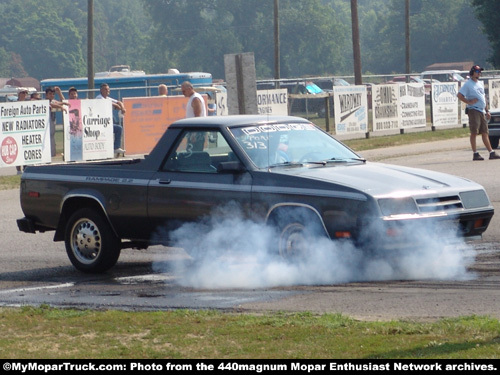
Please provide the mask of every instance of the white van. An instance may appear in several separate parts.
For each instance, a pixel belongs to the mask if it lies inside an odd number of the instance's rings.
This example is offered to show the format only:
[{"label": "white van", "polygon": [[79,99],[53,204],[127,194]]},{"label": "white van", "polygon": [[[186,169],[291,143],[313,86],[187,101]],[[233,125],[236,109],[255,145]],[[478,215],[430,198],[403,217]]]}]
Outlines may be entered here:
[{"label": "white van", "polygon": [[437,80],[441,82],[460,82],[465,80],[461,75],[459,70],[434,70],[430,71],[425,71],[421,73],[420,78],[423,79],[430,79]]}]

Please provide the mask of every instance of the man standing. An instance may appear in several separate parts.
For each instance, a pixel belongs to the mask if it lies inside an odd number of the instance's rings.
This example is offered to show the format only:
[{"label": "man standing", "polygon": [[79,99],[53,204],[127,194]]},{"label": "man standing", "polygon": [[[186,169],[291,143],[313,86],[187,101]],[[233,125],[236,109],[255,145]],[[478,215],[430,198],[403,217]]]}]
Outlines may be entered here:
[{"label": "man standing", "polygon": [[484,160],[484,158],[477,152],[476,143],[476,138],[477,134],[481,134],[483,143],[489,152],[489,159],[500,159],[500,155],[496,154],[493,150],[490,143],[488,133],[488,121],[491,116],[488,110],[488,106],[486,100],[483,82],[479,80],[481,73],[484,69],[476,64],[471,69],[469,73],[470,79],[461,87],[457,96],[459,100],[467,104],[466,111],[469,118],[470,138],[470,142],[473,153],[473,161]]},{"label": "man standing", "polygon": [[181,86],[181,90],[184,96],[189,98],[186,108],[186,118],[197,117],[206,117],[206,112],[205,103],[203,97],[198,93],[194,89],[190,81],[184,81]]},{"label": "man standing", "polygon": [[[113,109],[120,110],[123,115],[126,111],[123,103],[113,98],[109,97],[110,92],[110,88],[108,84],[104,83],[100,87],[100,94],[96,96],[96,99],[103,99],[110,100],[112,103]],[[114,154],[120,154],[124,155],[125,151],[121,148],[122,126],[118,122],[113,121],[114,141]]]}]

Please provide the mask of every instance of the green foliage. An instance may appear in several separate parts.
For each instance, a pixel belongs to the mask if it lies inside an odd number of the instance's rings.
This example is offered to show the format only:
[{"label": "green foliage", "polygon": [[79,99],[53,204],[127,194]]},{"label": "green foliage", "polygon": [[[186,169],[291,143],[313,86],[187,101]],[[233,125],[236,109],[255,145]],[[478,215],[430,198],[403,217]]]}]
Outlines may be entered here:
[{"label": "green foliage", "polygon": [[489,60],[496,69],[500,68],[500,41],[499,37],[500,33],[500,2],[493,0],[472,0],[472,4],[474,7],[476,15],[483,25],[483,31],[488,37],[491,46],[492,52]]},{"label": "green foliage", "polygon": [[[183,71],[209,71],[216,78],[224,78],[224,55],[245,52],[254,52],[258,79],[274,77],[274,1],[244,0],[108,0],[94,2],[94,68],[96,72],[107,70],[112,65],[123,64],[152,73],[162,73],[173,67]],[[0,76],[4,77],[29,75],[39,79],[47,78],[85,76],[87,67],[87,0],[1,0],[0,5],[2,20],[0,27]],[[493,52],[491,63],[499,65],[499,2],[490,0],[411,0],[411,62],[413,72],[422,71],[427,65],[438,62],[471,61],[483,65],[489,53]],[[344,0],[281,0],[279,4],[280,50],[280,77],[352,75],[351,3]],[[405,69],[404,0],[358,0],[362,63],[362,69],[376,74],[401,73]],[[483,24],[483,29],[490,40],[491,50],[478,18]]]}]

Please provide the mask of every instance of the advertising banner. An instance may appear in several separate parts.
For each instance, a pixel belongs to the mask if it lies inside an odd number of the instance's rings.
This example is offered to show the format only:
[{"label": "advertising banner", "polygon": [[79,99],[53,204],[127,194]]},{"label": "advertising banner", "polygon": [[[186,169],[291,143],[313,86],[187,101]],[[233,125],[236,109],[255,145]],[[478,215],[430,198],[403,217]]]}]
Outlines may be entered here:
[{"label": "advertising banner", "polygon": [[[125,98],[123,100],[126,110],[126,114],[124,117],[124,143],[127,154],[146,154],[150,152],[164,133],[170,124],[185,117],[188,98],[180,96],[147,97]],[[204,95],[205,100],[206,102],[206,95]]]},{"label": "advertising banner", "polygon": [[368,131],[368,107],[366,86],[360,86],[335,86],[333,91],[334,93],[333,100],[335,120],[336,134],[342,134],[365,133]]},{"label": "advertising banner", "polygon": [[434,83],[433,81],[432,86],[431,98],[432,114],[432,122],[434,127],[449,126],[455,126],[459,124],[458,111],[458,100],[457,96],[458,92],[458,82],[440,83]]},{"label": "advertising banner", "polygon": [[372,103],[373,125],[373,131],[379,131],[397,129],[399,128],[399,112],[398,108],[399,98],[399,84],[388,84],[384,85],[372,85]]},{"label": "advertising banner", "polygon": [[51,162],[51,149],[49,116],[50,112],[48,100],[36,101],[10,102],[0,103],[0,167],[20,166]]},{"label": "advertising banner", "polygon": [[500,109],[500,79],[490,79],[488,82],[489,109],[491,110],[495,110]]},{"label": "advertising banner", "polygon": [[288,115],[288,93],[286,89],[276,89],[274,90],[257,90],[257,107],[259,115]]},{"label": "advertising banner", "polygon": [[403,129],[407,128],[424,127],[426,126],[426,118],[425,95],[425,88],[423,83],[404,83],[399,85],[400,114],[399,127]]},{"label": "advertising banner", "polygon": [[216,115],[223,116],[224,116],[228,115],[227,94],[227,92],[217,92],[215,93],[216,105]]},{"label": "advertising banner", "polygon": [[83,100],[68,100],[69,105],[67,111],[63,111],[64,135],[64,157],[65,161],[97,160],[102,159],[113,158],[113,119],[112,104],[110,100],[94,99],[85,99]]}]

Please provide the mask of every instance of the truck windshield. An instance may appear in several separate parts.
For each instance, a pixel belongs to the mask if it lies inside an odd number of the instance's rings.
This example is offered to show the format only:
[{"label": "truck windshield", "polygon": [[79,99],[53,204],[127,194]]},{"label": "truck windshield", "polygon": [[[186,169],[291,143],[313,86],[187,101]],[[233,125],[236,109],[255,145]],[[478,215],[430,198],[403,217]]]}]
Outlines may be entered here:
[{"label": "truck windshield", "polygon": [[331,136],[310,123],[289,123],[287,124],[261,124],[253,126],[233,128],[230,130],[244,151],[257,167],[266,168],[281,165],[285,165],[309,163],[327,163],[332,160],[339,161],[351,161],[360,160],[359,156]]}]

